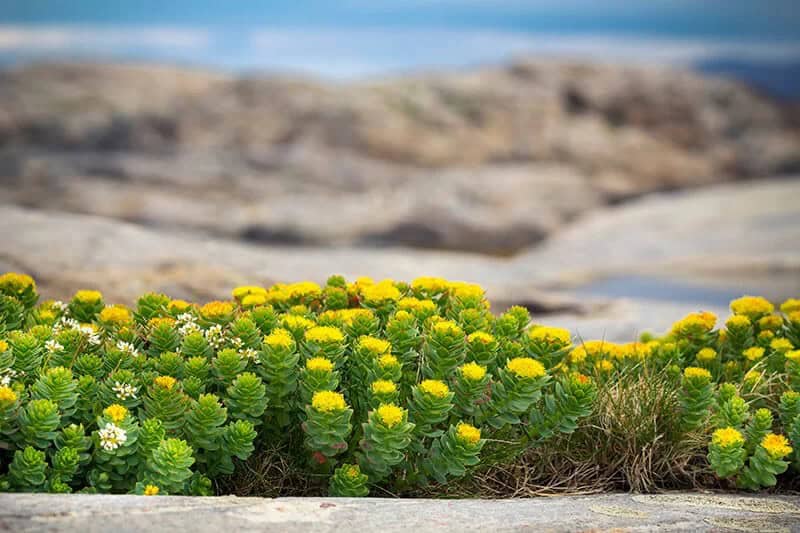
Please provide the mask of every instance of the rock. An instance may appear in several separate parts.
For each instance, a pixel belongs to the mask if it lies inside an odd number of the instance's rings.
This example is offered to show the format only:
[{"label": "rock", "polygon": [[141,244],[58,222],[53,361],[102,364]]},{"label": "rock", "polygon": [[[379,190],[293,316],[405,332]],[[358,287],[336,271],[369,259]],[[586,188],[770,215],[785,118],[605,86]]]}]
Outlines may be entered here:
[{"label": "rock", "polygon": [[45,209],[106,216],[169,229],[265,243],[350,246],[368,243],[508,254],[542,241],[575,217],[607,204],[623,202],[647,193],[796,171],[800,166],[800,127],[783,108],[735,83],[668,69],[524,60],[509,66],[338,84],[277,77],[236,77],[172,67],[73,64],[20,67],[0,72],[0,183],[5,189],[0,201]]},{"label": "rock", "polygon": [[238,531],[333,532],[345,528],[360,531],[379,530],[384,532],[407,531],[605,531],[618,530],[701,531],[739,530],[758,531],[793,531],[800,527],[800,498],[793,496],[742,496],[731,494],[668,493],[659,495],[616,494],[505,500],[434,500],[362,498],[282,498],[274,499],[223,497],[150,497],[123,495],[100,495],[0,494],[0,528],[11,531],[83,531],[87,533],[112,530],[120,533],[145,530],[154,533],[182,530],[215,532],[221,529]]}]

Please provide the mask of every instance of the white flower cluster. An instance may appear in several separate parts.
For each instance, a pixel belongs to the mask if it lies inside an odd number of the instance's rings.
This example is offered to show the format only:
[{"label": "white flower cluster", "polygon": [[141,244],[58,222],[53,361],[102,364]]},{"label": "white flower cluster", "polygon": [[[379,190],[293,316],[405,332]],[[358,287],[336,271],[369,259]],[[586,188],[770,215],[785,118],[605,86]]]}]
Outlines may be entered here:
[{"label": "white flower cluster", "polygon": [[140,355],[140,354],[136,348],[132,343],[120,340],[116,343],[116,348],[122,352],[127,354],[134,358]]},{"label": "white flower cluster", "polygon": [[67,310],[68,306],[65,302],[58,300],[51,302],[51,307],[55,309],[57,309],[63,313]]},{"label": "white flower cluster", "polygon": [[92,326],[86,325],[79,328],[81,332],[86,335],[89,343],[93,345],[100,345],[102,342],[100,335],[98,334]]},{"label": "white flower cluster", "polygon": [[64,349],[63,345],[53,339],[51,339],[45,342],[45,346],[48,352],[52,354],[53,353],[59,352]]},{"label": "white flower cluster", "polygon": [[81,325],[78,321],[73,318],[65,317],[62,316],[55,324],[53,327],[53,333],[56,334],[66,329],[70,329],[79,331],[85,335],[86,335],[88,342],[93,345],[100,345],[102,341],[101,337],[93,327],[89,325]]},{"label": "white flower cluster", "polygon": [[202,331],[196,321],[196,317],[191,313],[183,313],[177,316],[176,323],[180,335],[185,337],[186,335]]},{"label": "white flower cluster", "polygon": [[0,371],[0,386],[9,386],[14,378],[18,377],[21,373],[11,368],[7,368]]},{"label": "white flower cluster", "polygon": [[122,383],[116,380],[111,390],[115,393],[117,398],[121,400],[125,400],[131,398],[135,399],[138,388],[130,384],[126,383]]},{"label": "white flower cluster", "polygon": [[127,439],[127,434],[125,430],[114,424],[109,422],[105,426],[104,428],[99,430],[98,434],[100,441],[100,445],[104,450],[109,451],[115,450],[125,443]]},{"label": "white flower cluster", "polygon": [[216,350],[220,349],[223,345],[226,339],[221,325],[215,324],[206,330],[204,333],[206,340],[211,347]]},{"label": "white flower cluster", "polygon": [[261,361],[258,358],[258,351],[251,348],[248,348],[243,350],[239,350],[239,355],[248,360],[258,363]]}]

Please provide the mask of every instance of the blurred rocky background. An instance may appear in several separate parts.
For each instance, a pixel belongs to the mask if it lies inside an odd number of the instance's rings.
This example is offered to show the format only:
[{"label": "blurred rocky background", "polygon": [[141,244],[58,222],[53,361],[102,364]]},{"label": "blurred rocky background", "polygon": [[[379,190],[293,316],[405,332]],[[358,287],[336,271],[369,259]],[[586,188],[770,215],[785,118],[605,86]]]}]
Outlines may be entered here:
[{"label": "blurred rocky background", "polygon": [[[0,75],[0,269],[34,274],[46,296],[64,298],[80,287],[100,287],[110,300],[129,301],[149,289],[200,300],[225,297],[236,284],[312,279],[321,283],[331,273],[410,279],[419,275],[438,275],[483,283],[498,306],[524,304],[542,321],[571,327],[586,337],[627,338],[645,329],[662,329],[684,312],[704,307],[724,314],[727,299],[756,292],[777,300],[800,294],[800,107],[795,90],[797,69],[770,70],[721,59],[690,65],[635,61],[600,61],[529,54],[485,64],[341,78],[166,65],[148,61],[89,61],[46,54],[6,63]],[[0,27],[0,48],[16,34]]]}]

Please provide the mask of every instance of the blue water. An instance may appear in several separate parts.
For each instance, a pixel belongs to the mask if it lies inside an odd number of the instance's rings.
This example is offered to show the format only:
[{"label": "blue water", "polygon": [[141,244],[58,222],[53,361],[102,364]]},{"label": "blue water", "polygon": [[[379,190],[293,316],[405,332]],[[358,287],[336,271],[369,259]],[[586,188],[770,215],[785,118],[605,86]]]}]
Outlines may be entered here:
[{"label": "blue water", "polygon": [[[176,63],[231,70],[279,70],[342,78],[444,67],[459,67],[503,61],[513,56],[536,54],[678,63],[692,65],[722,57],[745,60],[754,66],[800,60],[800,0],[554,0],[534,1],[512,0],[318,0],[307,1],[161,0],[114,1],[102,0],[0,0],[0,62],[70,59],[139,60]],[[747,68],[728,68],[736,77],[747,77]]]}]

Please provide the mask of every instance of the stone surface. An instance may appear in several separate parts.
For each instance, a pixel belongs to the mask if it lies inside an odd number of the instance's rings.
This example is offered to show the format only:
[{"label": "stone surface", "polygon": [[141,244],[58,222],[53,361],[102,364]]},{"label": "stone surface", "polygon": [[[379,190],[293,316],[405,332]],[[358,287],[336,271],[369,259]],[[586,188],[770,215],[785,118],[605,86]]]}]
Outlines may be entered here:
[{"label": "stone surface", "polygon": [[640,496],[625,494],[509,500],[421,500],[389,499],[284,498],[274,499],[219,497],[213,498],[88,495],[54,495],[0,494],[0,530],[19,532],[52,531],[113,532],[146,531],[153,533],[177,531],[209,532],[228,531],[323,532],[346,531],[498,531],[800,531],[800,497],[757,497],[726,495],[669,493],[661,495]]},{"label": "stone surface", "polygon": [[792,172],[800,168],[800,125],[783,108],[735,83],[662,68],[524,61],[511,65],[465,71],[336,84],[305,79],[234,77],[188,69],[135,65],[42,65],[0,71],[0,202],[80,213],[97,214],[169,229],[189,230],[206,235],[271,243],[403,245],[507,254],[538,242],[568,222],[597,207],[652,192]]}]

